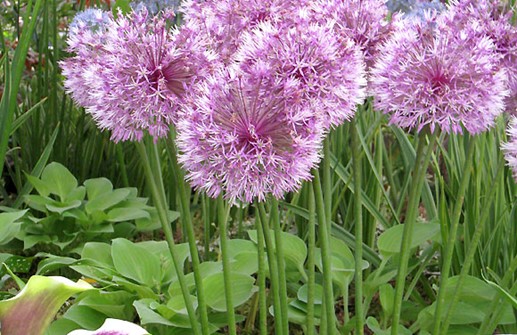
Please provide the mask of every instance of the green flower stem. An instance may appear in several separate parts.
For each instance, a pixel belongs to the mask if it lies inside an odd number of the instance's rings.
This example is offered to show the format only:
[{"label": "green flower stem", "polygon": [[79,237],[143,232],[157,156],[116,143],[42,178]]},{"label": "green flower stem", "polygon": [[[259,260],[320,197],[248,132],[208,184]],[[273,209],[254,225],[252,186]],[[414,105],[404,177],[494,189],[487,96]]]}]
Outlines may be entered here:
[{"label": "green flower stem", "polygon": [[153,197],[155,207],[157,209],[160,221],[173,261],[182,293],[185,303],[192,330],[195,335],[201,335],[201,330],[197,319],[196,314],[185,279],[181,262],[174,248],[175,244],[171,227],[168,219],[167,210],[165,206],[166,201],[162,197],[156,184],[154,176],[145,146],[142,142],[137,142],[136,146],[142,162],[147,181]]},{"label": "green flower stem", "polygon": [[504,164],[501,162],[488,193],[483,209],[471,240],[469,244],[469,247],[466,258],[464,260],[458,280],[452,296],[450,298],[451,302],[448,308],[448,312],[446,313],[442,328],[442,334],[446,334],[451,320],[450,319],[453,311],[459,299],[461,289],[464,281],[469,271],[477,250],[477,247],[481,239],[485,224],[488,220],[488,215],[489,217],[492,202],[498,189],[498,184],[502,173],[504,169]]},{"label": "green flower stem", "polygon": [[408,204],[401,245],[400,261],[396,281],[396,285],[393,310],[393,314],[391,330],[391,335],[399,335],[398,330],[405,285],[411,248],[410,249],[414,226],[418,213],[419,204],[427,168],[437,135],[436,131],[431,134],[428,146],[424,138],[419,138],[415,161],[415,166],[413,171],[414,175],[412,186],[410,190]]},{"label": "green flower stem", "polygon": [[433,331],[433,335],[440,335],[440,325],[445,305],[445,293],[454,251],[454,246],[456,242],[458,228],[465,194],[470,178],[474,156],[476,140],[477,137],[471,137],[469,142],[465,161],[458,191],[456,195],[456,200],[451,219],[451,225],[445,249],[445,255],[440,275],[440,287],[437,299],[435,313],[435,321]]},{"label": "green flower stem", "polygon": [[273,304],[274,308],[275,326],[275,334],[281,335],[285,335],[283,325],[281,304],[280,297],[280,288],[278,276],[278,268],[275,255],[275,250],[269,227],[266,210],[263,203],[257,202],[265,243],[268,257],[270,279],[272,284]]},{"label": "green flower stem", "polygon": [[228,331],[229,335],[236,335],[236,329],[235,314],[233,302],[231,276],[231,268],[227,242],[227,215],[224,202],[221,196],[217,200],[217,207],[220,238],[220,244],[222,257],[223,269],[224,283],[227,313]]},{"label": "green flower stem", "polygon": [[280,221],[278,209],[278,202],[276,198],[272,197],[270,198],[271,208],[271,214],[270,212],[274,232],[276,256],[277,260],[278,274],[279,286],[280,304],[282,316],[282,327],[285,334],[289,334],[288,315],[287,292],[285,262],[282,238],[281,234],[282,230],[280,225]]},{"label": "green flower stem", "polygon": [[200,263],[195,235],[190,210],[190,202],[184,180],[184,174],[177,162],[175,147],[174,142],[169,138],[169,142],[167,147],[170,152],[170,156],[177,180],[176,185],[178,189],[180,202],[180,213],[186,232],[192,263],[192,268],[194,276],[197,294],[198,306],[201,319],[201,324],[203,335],[209,335],[210,333],[207,308],[202,277],[199,269]]},{"label": "green flower stem", "polygon": [[359,125],[354,117],[351,125],[352,147],[353,172],[354,176],[354,205],[355,227],[355,304],[356,326],[356,334],[364,334],[363,301],[363,285],[362,266],[363,244],[363,231],[361,189],[362,170],[361,161],[361,145],[359,141],[359,137],[357,128]]},{"label": "green flower stem", "polygon": [[315,246],[315,232],[316,218],[315,205],[314,192],[312,187],[309,187],[309,192],[308,209],[309,213],[308,228],[308,258],[307,262],[308,272],[308,286],[307,309],[307,322],[306,324],[307,328],[306,335],[315,335],[314,307],[315,292],[315,262],[314,258]]},{"label": "green flower stem", "polygon": [[316,209],[318,221],[319,235],[319,239],[321,251],[323,274],[323,288],[324,292],[323,297],[324,309],[324,313],[327,325],[321,327],[326,327],[326,334],[332,335],[335,334],[335,318],[334,303],[331,260],[330,239],[330,232],[328,228],[326,215],[325,214],[325,206],[323,196],[323,192],[319,173],[317,170],[313,170],[313,174],[314,178],[313,185],[316,203]]},{"label": "green flower stem", "polygon": [[[265,262],[264,237],[260,214],[258,214],[255,220],[257,235],[258,263],[258,271],[257,278],[259,289],[259,317],[260,315],[259,323],[260,335],[267,335],[267,317],[268,313],[267,308],[266,283],[266,264]],[[258,208],[258,204],[256,202],[255,207]]]}]

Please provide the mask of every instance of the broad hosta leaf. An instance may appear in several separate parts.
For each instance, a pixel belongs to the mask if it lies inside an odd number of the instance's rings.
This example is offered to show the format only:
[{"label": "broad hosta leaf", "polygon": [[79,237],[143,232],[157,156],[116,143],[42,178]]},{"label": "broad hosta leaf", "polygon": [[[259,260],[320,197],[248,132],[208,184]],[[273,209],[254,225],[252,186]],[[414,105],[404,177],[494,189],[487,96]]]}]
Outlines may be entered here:
[{"label": "broad hosta leaf", "polygon": [[150,287],[156,287],[156,285],[160,283],[162,275],[160,261],[157,256],[153,254],[143,247],[124,239],[119,238],[112,241],[111,253],[115,269],[123,276]]},{"label": "broad hosta leaf", "polygon": [[16,211],[12,212],[0,213],[0,245],[6,244],[16,237],[16,236],[20,230],[20,227],[22,223],[17,221],[29,210],[23,210],[21,211]]},{"label": "broad hosta leaf", "polygon": [[[404,225],[401,224],[391,227],[380,235],[378,241],[378,247],[381,253],[387,256],[399,253],[400,251]],[[426,241],[436,239],[440,233],[440,225],[437,223],[415,223],[411,241],[411,249],[423,244]]]},{"label": "broad hosta leaf", "polygon": [[41,180],[47,185],[49,193],[59,196],[62,201],[66,201],[67,197],[78,185],[76,178],[72,175],[70,171],[60,163],[53,162],[48,165],[44,168],[41,178]]},{"label": "broad hosta leaf", "polygon": [[150,214],[146,211],[141,209],[135,208],[114,208],[108,212],[108,216],[107,218],[109,222],[120,222],[127,221],[144,218],[150,218]]},{"label": "broad hosta leaf", "polygon": [[123,201],[129,196],[130,192],[128,189],[118,189],[111,192],[100,194],[92,198],[89,194],[88,202],[85,207],[86,211],[89,213],[96,211],[103,211],[118,204]]},{"label": "broad hosta leaf", "polygon": [[72,295],[83,291],[93,289],[91,285],[83,281],[75,283],[63,277],[45,277],[36,275],[31,277],[26,285],[15,297],[0,302],[0,320],[2,328],[2,333],[8,335],[38,335],[43,334],[63,303]]},{"label": "broad hosta leaf", "polygon": [[[217,273],[203,279],[203,285],[205,289],[205,298],[208,306],[217,311],[223,312],[226,311],[226,303],[223,273]],[[236,307],[244,303],[252,296],[255,291],[254,282],[255,280],[250,276],[238,273],[231,273],[230,278],[233,302],[234,306]]]},{"label": "broad hosta leaf", "polygon": [[[307,248],[304,242],[298,236],[285,232],[281,232],[281,236],[283,244],[284,255],[286,262],[286,266],[289,270],[289,267],[297,269],[300,271],[304,271],[303,265],[307,256]],[[253,242],[257,243],[257,234],[256,230],[249,230],[248,234]],[[271,235],[274,236],[274,232],[275,231],[271,230]],[[272,244],[275,245],[274,239]]]},{"label": "broad hosta leaf", "polygon": [[113,186],[111,182],[106,178],[95,178],[93,179],[89,179],[84,182],[84,186],[86,187],[86,191],[88,196],[88,199],[91,200],[96,198],[103,194],[110,193],[112,192],[113,188]]}]

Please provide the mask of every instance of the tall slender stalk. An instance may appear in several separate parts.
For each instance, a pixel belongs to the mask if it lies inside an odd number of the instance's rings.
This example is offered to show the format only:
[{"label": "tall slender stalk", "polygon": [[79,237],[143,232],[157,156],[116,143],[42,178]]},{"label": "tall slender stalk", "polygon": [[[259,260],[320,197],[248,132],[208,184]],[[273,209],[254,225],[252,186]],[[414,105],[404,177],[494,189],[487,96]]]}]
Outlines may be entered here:
[{"label": "tall slender stalk", "polygon": [[359,137],[357,128],[359,125],[355,117],[351,125],[352,147],[352,153],[354,180],[354,205],[355,227],[355,304],[356,326],[356,334],[364,334],[363,301],[363,287],[362,265],[363,243],[363,223],[362,218],[361,181],[362,177],[361,152],[361,145],[359,141]]},{"label": "tall slender stalk", "polygon": [[314,192],[312,187],[309,187],[308,193],[309,191],[308,209],[309,213],[308,228],[308,258],[307,262],[308,272],[308,279],[307,314],[306,318],[307,322],[306,324],[307,328],[306,335],[314,335],[315,329],[314,313],[315,283],[315,262],[314,258],[315,244],[315,230],[316,218]]},{"label": "tall slender stalk", "polygon": [[257,202],[262,229],[268,257],[267,256],[269,267],[269,272],[272,285],[273,302],[275,321],[275,334],[280,335],[287,335],[284,331],[283,323],[284,325],[280,296],[280,286],[278,276],[278,267],[275,255],[275,250],[269,227],[266,210],[263,203]]},{"label": "tall slender stalk", "polygon": [[146,151],[145,145],[141,142],[136,143],[137,150],[140,155],[147,181],[152,194],[155,206],[158,212],[159,218],[169,249],[180,286],[185,303],[192,330],[195,335],[201,335],[201,330],[196,315],[183,271],[183,266],[174,248],[175,244],[172,231],[167,213],[166,202],[159,190],[159,188],[156,184],[156,180]]},{"label": "tall slender stalk", "polygon": [[227,220],[226,209],[221,195],[217,200],[217,207],[220,238],[220,244],[222,256],[223,270],[226,305],[227,313],[228,331],[230,335],[236,335],[236,329],[235,314],[233,302],[231,276],[231,268],[227,242]]},{"label": "tall slender stalk", "polygon": [[504,164],[500,163],[496,176],[495,176],[485,202],[478,222],[477,222],[475,230],[469,245],[468,253],[462,265],[461,271],[453,294],[450,298],[451,302],[448,308],[448,313],[445,314],[445,318],[443,324],[441,333],[446,334],[451,320],[450,319],[453,311],[459,299],[461,289],[464,281],[469,271],[477,250],[477,247],[481,239],[485,224],[488,220],[488,217],[494,197],[498,188],[498,184],[501,175],[504,169]]},{"label": "tall slender stalk", "polygon": [[330,237],[330,232],[328,228],[324,202],[323,193],[319,172],[315,169],[313,172],[314,178],[313,185],[316,203],[316,210],[318,219],[319,237],[321,252],[323,272],[323,286],[324,294],[323,298],[324,310],[324,316],[326,320],[326,333],[330,335],[335,334],[335,318],[334,303],[331,260]]},{"label": "tall slender stalk", "polygon": [[201,324],[203,335],[208,335],[210,332],[209,327],[207,307],[205,297],[203,282],[199,268],[200,263],[196,240],[193,227],[190,209],[190,203],[185,185],[183,173],[177,162],[174,141],[169,137],[169,141],[167,148],[170,152],[170,157],[177,180],[176,185],[178,189],[180,202],[180,210],[181,218],[184,223],[184,227],[186,231],[187,237],[192,263],[192,270],[193,270],[197,293],[198,304],[201,320]]},{"label": "tall slender stalk", "polygon": [[393,315],[391,333],[393,335],[399,335],[398,331],[403,297],[411,248],[411,242],[415,223],[418,213],[419,204],[427,168],[437,135],[436,131],[431,134],[428,146],[425,142],[425,138],[420,138],[418,142],[415,161],[413,182],[409,194],[409,198],[401,245],[400,260],[396,281],[396,285],[393,310]]},{"label": "tall slender stalk", "polygon": [[277,261],[278,271],[279,290],[280,300],[280,305],[282,316],[282,326],[284,334],[289,334],[288,315],[287,292],[287,287],[285,269],[285,261],[283,248],[282,235],[281,237],[282,230],[280,225],[280,221],[278,209],[278,202],[275,197],[271,197],[269,201],[271,205],[271,214],[270,212],[275,238],[275,248]]},{"label": "tall slender stalk", "polygon": [[[264,243],[265,243],[264,238],[262,224],[262,220],[260,217],[260,213],[257,213],[255,223],[257,234],[258,263],[258,271],[257,278],[259,289],[259,323],[260,335],[267,335],[267,307],[266,284],[266,269]],[[258,210],[258,205],[256,202],[255,206]]]},{"label": "tall slender stalk", "polygon": [[475,149],[476,138],[475,136],[469,139],[468,147],[459,188],[457,193],[455,205],[451,219],[451,225],[446,246],[445,247],[445,255],[440,276],[440,287],[437,299],[435,313],[435,322],[433,330],[434,335],[440,335],[440,327],[445,301],[445,294],[447,282],[449,276],[452,259],[457,236],[457,232],[459,224],[466,189],[469,183],[472,167]]}]

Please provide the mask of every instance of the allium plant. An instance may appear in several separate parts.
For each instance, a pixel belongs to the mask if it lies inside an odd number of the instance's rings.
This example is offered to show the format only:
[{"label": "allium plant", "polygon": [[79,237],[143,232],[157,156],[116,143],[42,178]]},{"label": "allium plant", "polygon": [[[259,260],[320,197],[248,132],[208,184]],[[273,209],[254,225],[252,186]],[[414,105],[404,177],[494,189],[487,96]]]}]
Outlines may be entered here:
[{"label": "allium plant", "polygon": [[336,126],[353,117],[357,105],[364,101],[366,84],[363,59],[360,50],[351,39],[339,39],[337,35],[333,33],[333,25],[329,24],[325,26],[311,23],[301,23],[297,25],[285,25],[263,22],[251,31],[243,33],[241,46],[235,57],[240,69],[252,78],[256,78],[260,81],[269,80],[269,85],[292,85],[297,95],[294,102],[306,105],[322,118],[325,127]]},{"label": "allium plant", "polygon": [[477,24],[475,28],[476,32],[481,36],[485,35],[490,37],[494,42],[496,50],[501,56],[500,66],[506,70],[508,79],[509,96],[505,99],[506,111],[513,115],[517,115],[517,27],[511,24],[513,11],[505,7],[506,3],[502,3],[498,0],[462,0],[451,2],[450,11],[454,12],[455,25],[470,25],[474,19]]},{"label": "allium plant", "polygon": [[499,66],[500,56],[493,41],[488,37],[477,34],[474,29],[479,22],[472,20],[465,26],[455,25],[456,16],[454,12],[448,11],[439,16],[432,12],[426,12],[425,19],[406,19],[396,24],[397,28],[393,35],[384,45],[372,72],[372,90],[376,99],[376,107],[391,115],[390,122],[403,127],[421,129],[428,125],[432,132],[436,127],[445,132],[462,133],[462,126],[470,133],[475,134],[483,131],[494,125],[494,120],[504,109],[504,100],[508,93],[506,71]]},{"label": "allium plant", "polygon": [[237,0],[207,1],[189,0],[182,3],[181,9],[184,14],[184,22],[181,29],[183,34],[199,38],[201,40],[206,42],[206,47],[216,52],[222,61],[227,64],[232,61],[232,57],[239,45],[242,32],[246,30],[251,29],[260,22],[269,19],[278,12],[275,4],[281,2],[269,0],[264,1],[258,0]]},{"label": "allium plant", "polygon": [[116,20],[109,14],[101,14],[109,17],[99,28],[89,31],[87,23],[78,23],[77,28],[71,29],[69,39],[69,51],[76,54],[61,63],[65,77],[65,86],[77,103],[85,108],[101,129],[108,129],[112,131],[112,138],[115,142],[127,140],[140,140],[146,130],[154,138],[165,137],[183,100],[185,92],[199,74],[198,70],[206,59],[205,51],[193,49],[193,44],[176,45],[174,33],[167,24],[174,14],[168,11],[150,19],[146,7],[126,15],[119,15]]},{"label": "allium plant", "polygon": [[391,33],[391,22],[397,21],[396,14],[390,22],[387,19],[389,13],[384,0],[351,0],[347,1],[337,0],[318,0],[311,3],[309,8],[315,15],[313,20],[322,23],[332,19],[335,23],[335,29],[336,33],[344,38],[352,38],[360,47],[363,52],[367,66],[372,65],[381,44],[388,38]]},{"label": "allium plant", "polygon": [[252,78],[247,74],[228,69],[219,71],[195,88],[193,105],[188,107],[177,123],[177,144],[181,153],[178,159],[187,171],[187,178],[193,186],[206,192],[213,198],[224,192],[227,199],[251,202],[255,199],[263,201],[269,193],[280,199],[285,192],[298,190],[302,181],[310,179],[310,170],[316,166],[320,158],[320,149],[324,128],[319,117],[307,106],[301,106],[292,102],[301,97],[296,82],[290,81],[275,86],[264,74],[262,78]]}]

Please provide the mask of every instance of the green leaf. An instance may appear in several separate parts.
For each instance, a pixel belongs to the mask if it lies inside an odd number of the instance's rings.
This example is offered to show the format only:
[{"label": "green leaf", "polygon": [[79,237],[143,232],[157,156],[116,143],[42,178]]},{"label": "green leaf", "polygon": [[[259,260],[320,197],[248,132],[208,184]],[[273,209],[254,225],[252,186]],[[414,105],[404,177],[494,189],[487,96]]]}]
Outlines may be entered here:
[{"label": "green leaf", "polygon": [[381,306],[384,312],[386,317],[391,317],[393,311],[394,299],[394,291],[393,287],[389,284],[384,284],[380,286],[379,291],[379,295]]},{"label": "green leaf", "polygon": [[[404,225],[402,224],[391,227],[380,235],[377,244],[381,253],[386,256],[390,256],[399,253],[400,251]],[[437,223],[415,223],[411,241],[411,249],[421,245],[428,240],[433,240],[439,237],[440,231],[440,225]]]},{"label": "green leaf", "polygon": [[[321,305],[322,304],[323,294],[323,288],[320,284],[315,284],[314,289],[314,299],[313,303],[317,305]],[[297,295],[298,299],[303,302],[306,303],[308,302],[308,284],[305,284],[298,290]]]},{"label": "green leaf", "polygon": [[[222,312],[226,311],[226,303],[223,273],[217,273],[203,278],[203,284],[205,291],[205,297],[207,305],[213,309]],[[255,280],[251,277],[240,273],[231,273],[230,278],[233,303],[235,307],[243,304],[251,297],[256,290],[254,284]]]},{"label": "green leaf", "polygon": [[[71,265],[77,262],[78,260],[73,258],[67,257],[63,257],[51,255],[46,255],[50,257],[43,260],[38,263],[38,268],[35,274],[43,275],[49,272],[54,271],[60,268]],[[38,254],[37,257],[46,256],[43,254]]]},{"label": "green leaf", "polygon": [[88,194],[88,202],[85,206],[85,210],[89,213],[96,211],[103,211],[114,206],[127,199],[130,193],[130,191],[126,189],[116,189],[118,190],[97,195],[96,197],[92,197]]},{"label": "green leaf", "polygon": [[[281,232],[281,236],[283,244],[284,252],[284,257],[286,261],[286,267],[289,268],[289,267],[297,269],[301,271],[303,268],[304,263],[307,256],[307,248],[304,242],[298,236],[285,232]],[[253,242],[257,243],[257,234],[256,230],[249,230],[248,234]],[[274,234],[274,230],[270,230],[272,235]],[[273,241],[274,248],[276,248],[275,241]]]},{"label": "green leaf", "polygon": [[498,291],[507,301],[513,305],[514,309],[517,309],[517,299],[504,289],[496,283],[484,278],[485,282]]},{"label": "green leaf", "polygon": [[67,211],[76,208],[80,207],[82,203],[81,202],[80,200],[72,200],[74,201],[66,202],[62,202],[52,201],[52,202],[45,205],[45,208],[50,212],[59,213],[57,214],[62,214]]},{"label": "green leaf", "polygon": [[85,245],[82,251],[81,256],[83,260],[92,260],[104,267],[114,269],[115,267],[111,255],[111,247],[108,243],[94,242],[89,242],[85,244]]},{"label": "green leaf", "polygon": [[131,307],[133,302],[135,299],[135,295],[125,291],[101,292],[103,291],[89,291],[78,303],[79,306],[86,306],[101,313],[106,316],[119,319],[130,319],[134,313]]},{"label": "green leaf", "polygon": [[115,269],[123,276],[134,280],[149,287],[157,287],[160,283],[162,277],[160,259],[143,247],[124,239],[119,238],[112,241],[111,253]]},{"label": "green leaf", "polygon": [[108,222],[121,222],[133,220],[143,218],[150,218],[149,212],[136,208],[114,208],[108,212]]},{"label": "green leaf", "polygon": [[133,302],[133,305],[137,311],[142,325],[151,324],[158,324],[170,326],[174,326],[174,324],[150,308],[150,305],[155,301],[151,299],[142,299]]},{"label": "green leaf", "polygon": [[0,213],[0,245],[4,245],[14,239],[20,230],[21,224],[23,223],[16,221],[25,215],[28,210],[23,210],[21,211],[17,211],[2,213]]},{"label": "green leaf", "polygon": [[107,193],[111,194],[113,190],[113,186],[111,182],[106,178],[96,178],[92,179],[88,179],[83,183],[86,188],[87,195],[89,200],[95,199],[102,195]]},{"label": "green leaf", "polygon": [[56,162],[54,162],[47,165],[42,174],[41,179],[43,181],[48,185],[50,193],[59,196],[62,201],[66,201],[69,194],[78,186],[76,178],[72,175],[68,169],[61,164]]}]

